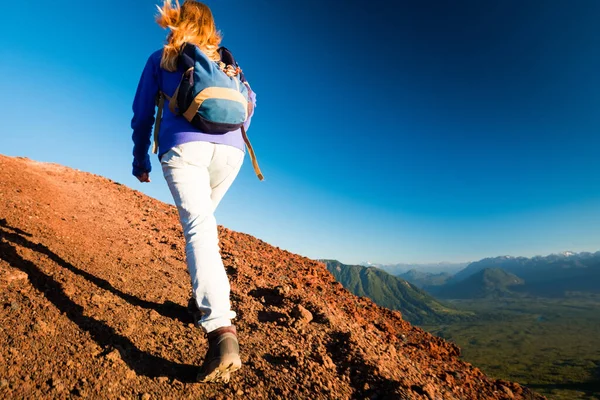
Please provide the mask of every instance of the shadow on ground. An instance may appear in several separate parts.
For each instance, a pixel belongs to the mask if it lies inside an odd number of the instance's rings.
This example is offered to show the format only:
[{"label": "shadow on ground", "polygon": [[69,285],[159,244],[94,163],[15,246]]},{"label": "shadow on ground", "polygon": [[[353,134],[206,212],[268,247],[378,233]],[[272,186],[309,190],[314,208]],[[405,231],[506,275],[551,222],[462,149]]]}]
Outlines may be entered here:
[{"label": "shadow on ground", "polygon": [[30,239],[32,235],[18,228],[9,226],[4,219],[0,219],[0,258],[6,261],[13,267],[26,273],[32,285],[82,330],[88,332],[95,342],[103,348],[117,348],[124,362],[139,375],[150,377],[166,376],[184,382],[194,382],[197,371],[197,366],[176,363],[140,350],[126,337],[121,335],[105,323],[85,315],[83,307],[73,301],[65,293],[61,285],[30,261],[25,259],[18,254],[16,246],[21,246],[32,250],[47,257],[60,266],[84,278],[95,285],[116,295],[135,306],[154,310],[164,316],[185,323],[193,322],[191,318],[184,307],[174,303],[168,302],[161,304],[143,300],[114,288],[108,281],[97,277],[70,264],[42,244],[33,243]]}]

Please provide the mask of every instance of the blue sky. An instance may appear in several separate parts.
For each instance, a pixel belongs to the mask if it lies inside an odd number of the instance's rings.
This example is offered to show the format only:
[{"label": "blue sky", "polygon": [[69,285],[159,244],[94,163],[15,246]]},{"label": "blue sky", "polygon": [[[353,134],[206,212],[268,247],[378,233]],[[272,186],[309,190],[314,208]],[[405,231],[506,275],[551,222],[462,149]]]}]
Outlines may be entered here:
[{"label": "blue sky", "polygon": [[[335,258],[350,264],[368,260],[379,263],[465,261],[503,254],[530,256],[568,250],[600,250],[600,23],[599,0],[505,1],[336,2],[306,1],[209,1],[226,46],[232,49],[258,96],[256,115],[249,133],[267,181],[261,183],[255,178],[249,160],[217,212],[218,222],[230,228],[251,234],[277,246],[312,258]],[[109,177],[166,202],[172,202],[155,156],[151,184],[139,184],[131,174],[131,105],[140,74],[148,55],[162,45],[166,33],[153,22],[156,2],[138,0],[116,3],[57,3],[35,0],[4,5],[5,20],[0,28],[0,75],[2,123],[0,130],[0,153],[59,163]]]}]

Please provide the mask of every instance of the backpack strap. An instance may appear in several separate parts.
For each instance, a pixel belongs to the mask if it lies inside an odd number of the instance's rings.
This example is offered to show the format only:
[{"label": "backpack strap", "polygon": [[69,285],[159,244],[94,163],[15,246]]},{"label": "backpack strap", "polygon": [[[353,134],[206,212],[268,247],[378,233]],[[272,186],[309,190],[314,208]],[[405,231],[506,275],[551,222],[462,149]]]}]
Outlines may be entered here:
[{"label": "backpack strap", "polygon": [[253,148],[247,136],[246,131],[244,126],[242,124],[241,130],[243,138],[244,141],[248,149],[249,154],[251,159],[254,170],[259,180],[262,181],[264,180],[264,177],[259,167]]},{"label": "backpack strap", "polygon": [[155,121],[154,129],[152,153],[157,155],[158,149],[158,137],[161,123],[162,119],[162,115],[164,106],[165,95],[161,92],[159,92],[158,97],[158,109]]},{"label": "backpack strap", "polygon": [[169,98],[167,97],[169,101],[169,110],[175,115],[179,115],[178,111],[176,109],[176,100],[178,96],[179,88],[180,86],[178,85],[173,95]]},{"label": "backpack strap", "polygon": [[[175,106],[174,101],[170,101],[177,95],[177,90],[173,97],[170,97],[161,91],[158,95],[157,100],[157,105],[158,109],[155,121],[154,130],[153,142],[153,146],[152,150],[153,154],[157,154],[158,150],[158,137],[162,120],[162,116],[163,112],[165,99],[169,101],[169,108],[171,109],[173,103],[173,110]],[[171,111],[175,114],[175,111]]]}]

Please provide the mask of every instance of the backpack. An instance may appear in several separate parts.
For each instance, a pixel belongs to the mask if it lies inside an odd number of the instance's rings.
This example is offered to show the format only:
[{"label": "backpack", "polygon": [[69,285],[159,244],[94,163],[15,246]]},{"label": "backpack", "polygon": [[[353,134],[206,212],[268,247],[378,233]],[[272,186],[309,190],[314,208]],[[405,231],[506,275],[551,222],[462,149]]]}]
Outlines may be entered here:
[{"label": "backpack", "polygon": [[[221,134],[236,130],[241,128],[243,138],[249,152],[255,172],[260,180],[264,179],[259,167],[252,147],[249,141],[243,125],[250,113],[249,86],[242,72],[230,51],[223,47],[218,49],[221,61],[217,62],[211,60],[195,45],[187,43],[181,49],[178,61],[185,71],[174,94],[170,96],[163,92],[159,92],[158,105],[158,113],[154,130],[154,142],[153,151],[156,155],[158,148],[158,135],[165,99],[169,100],[169,109],[173,114],[182,116],[196,128],[203,132],[211,134]],[[224,68],[232,68],[238,73],[231,78],[224,72]]]}]

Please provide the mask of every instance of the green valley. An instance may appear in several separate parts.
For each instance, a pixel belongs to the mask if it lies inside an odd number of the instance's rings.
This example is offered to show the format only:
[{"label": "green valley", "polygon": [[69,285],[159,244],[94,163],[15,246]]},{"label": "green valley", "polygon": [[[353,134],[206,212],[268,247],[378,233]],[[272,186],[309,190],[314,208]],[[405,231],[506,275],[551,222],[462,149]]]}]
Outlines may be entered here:
[{"label": "green valley", "polygon": [[563,299],[526,298],[501,299],[454,300],[450,303],[457,308],[472,311],[478,315],[477,319],[469,321],[457,321],[450,324],[430,324],[420,326],[427,331],[454,342],[461,348],[463,359],[479,367],[488,375],[497,378],[517,381],[552,399],[562,400],[585,399],[600,399],[600,296],[579,295]]}]

